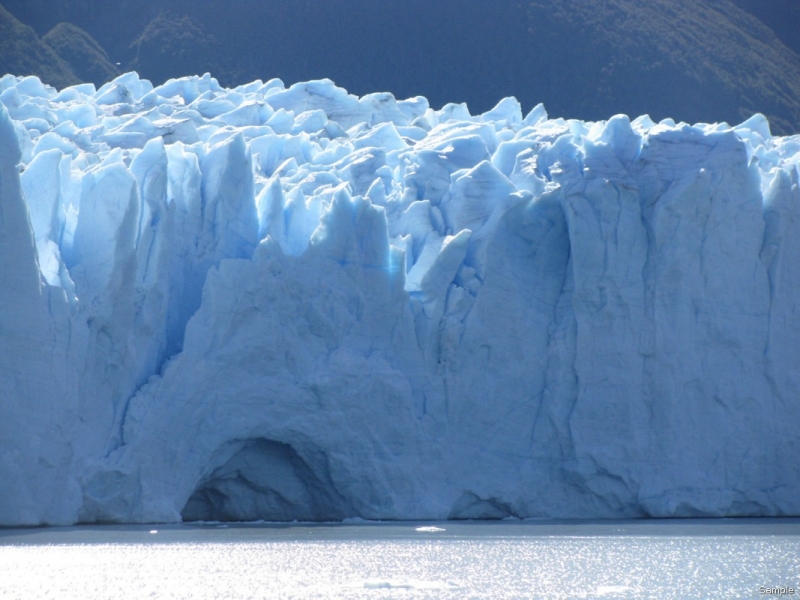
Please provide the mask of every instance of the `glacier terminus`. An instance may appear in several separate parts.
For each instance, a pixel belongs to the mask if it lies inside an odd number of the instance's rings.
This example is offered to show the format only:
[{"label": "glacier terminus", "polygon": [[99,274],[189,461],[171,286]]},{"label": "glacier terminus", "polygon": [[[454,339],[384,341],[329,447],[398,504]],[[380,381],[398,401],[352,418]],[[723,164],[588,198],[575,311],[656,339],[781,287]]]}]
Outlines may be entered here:
[{"label": "glacier terminus", "polygon": [[209,75],[171,80],[157,87],[130,72],[97,89],[89,83],[57,91],[33,77],[4,76],[0,85],[0,526],[198,520],[277,520],[787,516],[800,513],[800,136],[774,137],[761,114],[739,125],[678,123],[617,115],[602,123],[549,118],[541,104],[525,114],[513,97],[480,116],[455,103],[436,110],[422,96],[399,101],[386,92],[355,97],[326,79],[285,86],[279,79],[224,89]]}]

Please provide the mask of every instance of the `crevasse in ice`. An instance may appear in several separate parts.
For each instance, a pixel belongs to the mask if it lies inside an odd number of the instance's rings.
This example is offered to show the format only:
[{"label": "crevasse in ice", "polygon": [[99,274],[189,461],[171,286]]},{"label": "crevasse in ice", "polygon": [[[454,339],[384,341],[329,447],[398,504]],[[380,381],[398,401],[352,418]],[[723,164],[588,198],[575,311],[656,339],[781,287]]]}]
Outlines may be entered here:
[{"label": "crevasse in ice", "polygon": [[210,75],[172,80],[157,88],[130,72],[97,90],[89,83],[57,92],[33,77],[0,80],[0,525],[168,521],[184,519],[282,520],[739,515],[797,515],[800,509],[800,137],[774,138],[760,114],[736,127],[617,117],[595,123],[550,118],[540,105],[526,115],[511,97],[481,116],[456,103],[434,111],[423,97],[400,100],[381,92],[357,98],[326,79],[286,86],[277,79],[224,90]]}]

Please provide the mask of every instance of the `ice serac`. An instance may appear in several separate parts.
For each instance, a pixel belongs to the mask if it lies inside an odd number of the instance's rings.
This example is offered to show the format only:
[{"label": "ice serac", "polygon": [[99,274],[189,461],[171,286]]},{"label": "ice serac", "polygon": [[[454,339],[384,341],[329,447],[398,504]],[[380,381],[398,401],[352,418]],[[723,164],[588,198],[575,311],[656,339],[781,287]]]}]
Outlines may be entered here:
[{"label": "ice serac", "polygon": [[480,116],[455,103],[435,111],[422,97],[399,101],[385,92],[356,98],[326,79],[285,86],[279,79],[226,89],[209,75],[172,80],[157,88],[130,72],[99,89],[82,85],[56,92],[32,78],[4,77],[0,98],[0,479],[0,524],[206,520],[285,520],[561,517],[775,516],[800,514],[800,344],[800,136],[774,137],[760,114],[735,127],[616,117],[597,123],[549,118],[541,104],[525,114],[512,97]]},{"label": "ice serac", "polygon": [[[303,257],[286,256],[270,237],[261,242],[252,260],[226,260],[208,275],[203,304],[188,326],[184,351],[132,401],[125,424],[124,441],[112,474],[102,471],[88,484],[87,520],[119,519],[118,509],[130,497],[139,498],[127,519],[173,521],[183,516],[210,519],[300,518],[322,520],[357,514],[367,517],[404,518],[412,498],[419,497],[420,455],[416,452],[419,424],[413,414],[413,394],[404,372],[415,349],[409,310],[403,300],[402,274],[392,267],[383,209],[341,190],[331,202]],[[145,464],[134,458],[149,448],[166,446],[171,449],[156,462]],[[194,430],[196,435],[173,438],[170,431]],[[106,498],[112,477],[115,487],[113,500]],[[198,457],[187,465],[186,454]]]},{"label": "ice serac", "polygon": [[[34,234],[20,181],[19,168],[21,153],[14,126],[5,107],[0,103],[0,280],[0,423],[0,478],[3,482],[3,490],[0,494],[0,525],[68,524],[76,521],[81,493],[71,468],[76,414],[75,393],[77,379],[69,367],[70,318],[67,299],[62,289],[52,287],[42,280],[38,264]],[[34,214],[47,214],[47,206]]]}]

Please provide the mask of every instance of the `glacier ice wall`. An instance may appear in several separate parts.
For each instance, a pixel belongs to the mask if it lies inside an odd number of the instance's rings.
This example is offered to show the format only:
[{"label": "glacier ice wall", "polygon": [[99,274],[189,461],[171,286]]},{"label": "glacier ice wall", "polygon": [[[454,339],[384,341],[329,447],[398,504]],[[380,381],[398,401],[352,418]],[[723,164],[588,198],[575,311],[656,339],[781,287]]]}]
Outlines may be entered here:
[{"label": "glacier ice wall", "polygon": [[596,123],[549,118],[541,105],[524,115],[511,97],[480,116],[455,103],[434,111],[422,97],[399,101],[387,93],[355,97],[324,79],[285,87],[278,79],[224,90],[210,75],[168,81],[157,89],[131,72],[100,88],[85,84],[57,92],[33,78],[0,78],[0,482],[0,525],[173,521],[183,519],[279,520],[666,516],[800,515],[800,136],[775,138],[759,114],[737,127],[615,117]]}]

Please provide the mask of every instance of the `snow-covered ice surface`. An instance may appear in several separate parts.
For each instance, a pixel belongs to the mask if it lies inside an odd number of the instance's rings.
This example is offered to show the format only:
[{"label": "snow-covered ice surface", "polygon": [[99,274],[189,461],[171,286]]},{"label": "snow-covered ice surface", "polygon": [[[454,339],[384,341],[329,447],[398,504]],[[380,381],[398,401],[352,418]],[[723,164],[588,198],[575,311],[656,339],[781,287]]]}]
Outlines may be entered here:
[{"label": "snow-covered ice surface", "polygon": [[678,124],[619,116],[597,123],[549,118],[541,105],[525,115],[512,97],[480,116],[455,103],[434,111],[422,97],[399,101],[384,92],[357,98],[326,80],[286,86],[276,79],[224,90],[210,75],[172,80],[157,88],[130,72],[97,90],[89,83],[57,92],[32,77],[0,80],[0,525],[109,521],[413,519],[529,517],[760,516],[800,515],[800,136],[775,138],[759,114],[739,126]]}]

